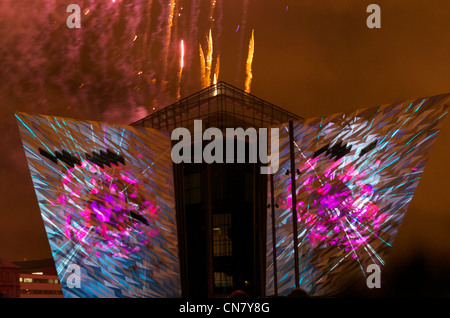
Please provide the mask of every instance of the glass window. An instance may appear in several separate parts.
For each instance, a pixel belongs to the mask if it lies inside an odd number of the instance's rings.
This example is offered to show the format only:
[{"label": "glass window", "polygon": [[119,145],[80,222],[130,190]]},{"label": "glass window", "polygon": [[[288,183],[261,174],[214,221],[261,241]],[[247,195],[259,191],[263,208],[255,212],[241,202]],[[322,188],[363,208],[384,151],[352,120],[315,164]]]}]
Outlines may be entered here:
[{"label": "glass window", "polygon": [[223,272],[214,272],[214,285],[216,288],[221,287],[225,288],[228,287],[232,287],[233,285],[233,276],[230,276]]},{"label": "glass window", "polygon": [[186,204],[194,204],[202,202],[201,174],[199,173],[193,173],[195,174],[185,175],[184,178],[184,182],[185,198]]}]

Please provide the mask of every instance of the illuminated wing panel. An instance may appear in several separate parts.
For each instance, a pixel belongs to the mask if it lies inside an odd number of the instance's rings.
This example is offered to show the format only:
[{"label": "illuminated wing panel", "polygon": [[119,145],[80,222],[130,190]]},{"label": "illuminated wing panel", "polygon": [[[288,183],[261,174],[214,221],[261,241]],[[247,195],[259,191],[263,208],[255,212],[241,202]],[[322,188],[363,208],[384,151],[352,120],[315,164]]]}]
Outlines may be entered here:
[{"label": "illuminated wing panel", "polygon": [[[172,163],[170,157],[171,142],[169,136],[156,130],[45,116],[34,116],[18,113],[17,118],[32,179],[53,256],[65,297],[179,297],[181,293],[174,198]],[[68,280],[73,277],[69,267],[72,263],[80,267],[80,288],[72,288]]]},{"label": "illuminated wing panel", "polygon": [[[340,114],[293,122],[293,143],[296,175],[295,180],[295,200],[291,196],[291,176],[287,172],[290,168],[290,151],[289,124],[280,125],[280,168],[274,176],[274,200],[276,204],[274,234],[272,230],[272,213],[268,212],[267,230],[266,281],[266,295],[274,294],[275,286],[279,295],[286,295],[296,286],[292,207],[295,201],[298,246],[298,287],[313,295],[320,296],[337,294],[357,279],[365,279],[367,265],[374,264],[384,266],[389,249],[392,245],[425,166],[426,160],[439,131],[440,125],[449,105],[449,95],[438,95],[433,97]],[[272,245],[275,236],[275,259]]]}]

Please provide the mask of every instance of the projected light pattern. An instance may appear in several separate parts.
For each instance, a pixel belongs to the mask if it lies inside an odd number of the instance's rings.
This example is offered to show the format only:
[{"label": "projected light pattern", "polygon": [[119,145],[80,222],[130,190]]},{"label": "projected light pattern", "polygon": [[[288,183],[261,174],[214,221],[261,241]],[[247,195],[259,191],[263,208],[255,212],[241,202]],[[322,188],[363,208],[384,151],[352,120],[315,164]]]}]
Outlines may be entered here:
[{"label": "projected light pattern", "polygon": [[[272,212],[268,209],[266,269],[266,295],[273,295],[276,287],[278,295],[286,295],[297,286],[312,295],[320,296],[337,294],[358,280],[366,278],[368,265],[375,264],[381,268],[385,265],[389,249],[392,245],[425,166],[426,159],[434,142],[449,103],[449,94],[341,114],[336,114],[324,117],[293,122],[293,142],[295,170],[295,201],[292,195],[292,176],[287,172],[291,169],[289,131],[289,124],[283,124],[280,128],[280,170],[273,175],[274,189],[273,201],[279,207],[274,210],[274,232],[272,232]],[[293,214],[296,216],[298,260],[295,259]],[[269,200],[273,196],[269,188]]]},{"label": "projected light pattern", "polygon": [[[25,151],[43,220],[65,297],[179,297],[181,289],[180,283],[174,200],[172,164],[170,158],[170,136],[155,130],[45,116],[35,116],[19,113],[17,117]],[[67,281],[72,273],[66,270],[72,263],[81,267],[81,288],[69,288]]]},{"label": "projected light pattern", "polygon": [[[342,248],[346,251],[357,250],[361,244],[365,244],[372,234],[376,235],[377,230],[383,220],[388,217],[386,213],[380,213],[378,207],[375,203],[378,198],[371,185],[359,183],[357,181],[365,173],[359,174],[350,166],[346,172],[333,177],[330,170],[319,176],[308,178],[304,183],[304,190],[309,198],[304,201],[297,202],[297,222],[305,224],[310,230],[307,235],[312,248],[335,246]],[[356,182],[353,192],[345,183],[352,179]],[[355,259],[357,256],[354,252],[352,255]]]}]

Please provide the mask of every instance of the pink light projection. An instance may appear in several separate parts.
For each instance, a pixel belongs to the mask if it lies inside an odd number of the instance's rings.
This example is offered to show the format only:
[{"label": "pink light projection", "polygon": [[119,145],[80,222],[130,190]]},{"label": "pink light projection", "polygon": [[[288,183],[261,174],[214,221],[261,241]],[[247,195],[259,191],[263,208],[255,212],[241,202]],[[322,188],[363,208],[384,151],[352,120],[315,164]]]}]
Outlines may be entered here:
[{"label": "pink light projection", "polygon": [[[347,174],[332,177],[324,175],[316,177],[304,190],[311,199],[298,202],[298,218],[297,222],[304,222],[309,231],[308,238],[313,248],[335,246],[342,248],[346,251],[357,250],[360,245],[364,245],[371,235],[377,236],[376,231],[382,221],[387,217],[386,214],[379,213],[379,207],[375,204],[377,195],[374,193],[371,185],[355,182],[353,190],[349,188],[343,180],[347,178]],[[356,254],[351,255],[356,258]]]},{"label": "pink light projection", "polygon": [[[318,158],[308,160],[302,169],[302,174],[307,174],[308,178],[303,178],[296,196],[303,199],[297,201],[297,223],[303,223],[308,230],[306,236],[313,248],[323,248],[334,246],[345,251],[355,251],[367,242],[368,238],[372,236],[377,237],[377,231],[384,220],[389,216],[385,213],[381,213],[379,208],[375,203],[379,197],[374,191],[372,185],[362,182],[366,176],[380,165],[380,161],[376,161],[368,170],[359,172],[352,164],[346,165],[345,169],[339,171],[334,168],[342,163],[342,158],[334,162],[320,174],[314,173]],[[288,210],[292,205],[292,196],[288,194],[285,198],[279,197],[280,206]],[[285,193],[291,193],[291,185],[289,184]],[[357,254],[353,252],[352,257],[356,258]],[[296,176],[297,182],[301,179]]]},{"label": "pink light projection", "polygon": [[61,185],[65,190],[57,199],[56,203],[59,207],[61,215],[66,215],[64,233],[70,239],[81,245],[89,253],[101,251],[108,252],[115,257],[129,258],[132,253],[141,251],[141,246],[150,244],[152,237],[158,234],[158,230],[150,228],[150,224],[158,218],[158,208],[148,197],[148,190],[145,197],[138,180],[132,178],[130,172],[123,166],[114,166],[102,168],[85,160],[81,160],[81,165],[67,170],[63,177]]}]

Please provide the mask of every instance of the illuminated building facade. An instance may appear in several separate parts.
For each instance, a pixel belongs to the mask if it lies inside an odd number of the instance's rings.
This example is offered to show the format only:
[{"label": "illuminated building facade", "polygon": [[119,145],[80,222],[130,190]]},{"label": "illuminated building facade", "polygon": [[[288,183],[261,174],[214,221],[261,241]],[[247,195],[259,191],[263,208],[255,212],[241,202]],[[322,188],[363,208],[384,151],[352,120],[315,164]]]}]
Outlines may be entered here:
[{"label": "illuminated building facade", "polygon": [[345,113],[287,123],[280,125],[280,169],[271,176],[270,199],[272,206],[267,225],[266,295],[287,295],[293,288],[299,288],[314,296],[325,296],[338,294],[359,280],[365,282],[368,275],[367,270],[372,263],[381,269],[385,266],[390,250],[425,167],[426,162],[449,106],[450,94],[413,100]]},{"label": "illuminated building facade", "polygon": [[37,274],[21,274],[19,279],[20,285],[20,298],[64,298],[62,288],[57,275],[46,275],[39,273]]},{"label": "illuminated building facade", "polygon": [[65,297],[176,297],[180,295],[180,283],[173,185],[172,164],[170,158],[170,136],[155,130],[83,121],[78,121],[57,117],[17,114],[27,159],[55,265]]},{"label": "illuminated building facade", "polygon": [[[314,119],[304,119],[225,83],[218,83],[156,112],[128,126],[117,125],[44,116],[17,115],[26,155],[65,297],[210,297],[227,295],[234,290],[241,289],[254,296],[284,296],[297,287],[317,296],[334,294],[345,288],[342,279],[360,278],[361,269],[371,263],[383,266],[424,167],[426,158],[437,135],[448,104],[448,95],[433,97]],[[169,136],[174,128],[183,127],[192,131],[196,119],[202,119],[203,128],[280,128],[280,169],[273,175],[260,174],[259,163],[172,163],[170,153],[173,142]],[[66,280],[77,279],[76,272],[66,272],[69,264],[80,264],[82,288],[70,288]]]}]

